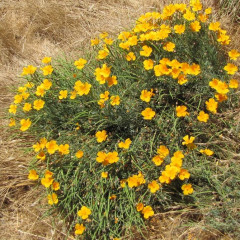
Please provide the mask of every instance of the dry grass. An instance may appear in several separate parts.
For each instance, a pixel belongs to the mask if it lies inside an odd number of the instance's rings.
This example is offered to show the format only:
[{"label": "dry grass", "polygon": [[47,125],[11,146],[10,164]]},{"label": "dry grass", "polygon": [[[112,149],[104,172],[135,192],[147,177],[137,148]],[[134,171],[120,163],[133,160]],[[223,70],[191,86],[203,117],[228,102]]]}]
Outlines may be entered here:
[{"label": "dry grass", "polygon": [[[3,119],[4,113],[12,98],[12,94],[8,90],[9,85],[18,84],[17,76],[20,72],[22,67],[27,64],[38,64],[44,56],[54,56],[66,52],[68,57],[79,57],[81,50],[88,44],[90,39],[100,32],[107,31],[113,35],[124,29],[128,29],[140,14],[158,9],[172,1],[168,0],[161,1],[155,0],[93,0],[85,1],[67,0],[63,1],[55,0],[1,0],[0,5],[0,106],[0,115],[1,119],[0,128],[0,205],[0,233],[1,239],[15,240],[66,239],[66,231],[62,222],[53,218],[42,219],[46,207],[45,202],[40,199],[41,189],[37,189],[27,181],[27,166],[31,156],[24,153],[22,149],[24,145],[24,139],[14,138],[14,134],[8,132],[6,127],[7,121]],[[151,222],[152,226],[149,231],[148,239],[232,239],[214,230],[207,227],[201,214],[195,210],[186,211],[174,211],[166,213],[159,213]],[[225,15],[222,19],[224,26],[231,26],[230,30],[234,35],[234,43],[237,47],[240,36],[240,29]],[[185,224],[192,219],[199,224],[189,226]],[[214,5],[214,1],[209,1],[210,5]],[[51,224],[56,225],[54,229]]]}]

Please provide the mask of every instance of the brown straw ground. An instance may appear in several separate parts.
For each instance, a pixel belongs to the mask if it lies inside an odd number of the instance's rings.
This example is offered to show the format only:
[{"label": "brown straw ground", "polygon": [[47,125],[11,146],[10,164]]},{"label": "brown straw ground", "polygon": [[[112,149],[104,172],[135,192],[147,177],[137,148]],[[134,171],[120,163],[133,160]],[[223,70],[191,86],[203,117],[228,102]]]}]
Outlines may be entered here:
[{"label": "brown straw ground", "polygon": [[[67,230],[60,219],[53,217],[44,218],[44,214],[47,209],[47,204],[41,197],[43,188],[37,188],[27,180],[27,171],[28,163],[31,159],[31,154],[24,152],[25,142],[30,141],[29,136],[15,137],[14,132],[10,132],[7,126],[9,122],[4,117],[8,107],[12,100],[13,95],[9,89],[13,86],[17,86],[21,80],[18,77],[23,66],[30,64],[37,65],[44,56],[58,56],[64,53],[70,58],[79,58],[83,48],[89,45],[89,40],[101,32],[107,31],[113,36],[119,32],[130,28],[138,16],[145,12],[158,10],[168,3],[178,1],[162,0],[85,0],[80,1],[72,0],[1,0],[0,5],[0,114],[1,119],[0,126],[0,240],[39,240],[43,239],[50,240],[66,239],[66,234]],[[179,211],[173,209],[167,213],[158,213],[151,221],[147,239],[231,239],[229,236],[224,236],[219,232],[206,226],[202,215],[194,209],[188,209]],[[222,17],[222,23],[231,28],[235,35],[233,39],[237,42],[240,36],[240,31],[227,15]],[[190,219],[198,220],[198,224],[193,226],[183,226]],[[204,4],[214,5],[214,1],[207,0]],[[136,234],[135,239],[142,239]],[[75,239],[71,235],[68,239]]]}]

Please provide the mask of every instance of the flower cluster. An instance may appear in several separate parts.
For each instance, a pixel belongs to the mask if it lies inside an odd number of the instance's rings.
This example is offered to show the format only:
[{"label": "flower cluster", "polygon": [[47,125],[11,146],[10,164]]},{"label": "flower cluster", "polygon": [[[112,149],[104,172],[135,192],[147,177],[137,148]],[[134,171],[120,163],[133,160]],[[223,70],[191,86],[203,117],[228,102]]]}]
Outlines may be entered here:
[{"label": "flower cluster", "polygon": [[[51,57],[45,57],[40,67],[30,66],[24,67],[21,76],[26,79],[27,83],[19,87],[12,103],[9,108],[10,127],[19,129],[24,132],[28,130],[40,138],[33,146],[35,156],[28,175],[29,180],[40,182],[46,188],[48,203],[59,208],[73,220],[75,225],[75,234],[91,239],[107,234],[110,239],[115,239],[129,223],[137,225],[142,224],[142,218],[147,219],[153,216],[158,205],[165,204],[158,199],[171,199],[172,192],[181,196],[194,194],[191,177],[195,174],[191,168],[199,163],[198,158],[204,161],[212,160],[217,154],[212,144],[209,148],[201,148],[201,143],[205,144],[214,123],[218,118],[235,100],[235,91],[240,87],[237,78],[232,76],[238,71],[237,60],[240,54],[236,49],[231,49],[226,55],[221,45],[229,45],[231,41],[226,31],[221,28],[220,23],[211,21],[211,8],[204,9],[200,0],[190,0],[189,4],[171,4],[165,7],[162,12],[148,12],[138,19],[132,30],[121,32],[116,39],[110,38],[106,32],[91,40],[92,52],[87,56],[71,62],[67,61],[53,67]],[[130,220],[129,213],[136,214]],[[77,216],[72,214],[78,209]]]}]

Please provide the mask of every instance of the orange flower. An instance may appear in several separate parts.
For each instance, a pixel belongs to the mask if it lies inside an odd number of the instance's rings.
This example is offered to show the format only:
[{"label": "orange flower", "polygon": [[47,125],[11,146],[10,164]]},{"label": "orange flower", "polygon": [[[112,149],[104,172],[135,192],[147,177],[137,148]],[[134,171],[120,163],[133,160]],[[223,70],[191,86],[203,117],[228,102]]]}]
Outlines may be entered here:
[{"label": "orange flower", "polygon": [[216,114],[218,105],[218,101],[217,103],[213,98],[210,98],[209,100],[205,102],[207,110],[213,113],[214,114]]},{"label": "orange flower", "polygon": [[31,121],[28,117],[28,119],[21,119],[20,122],[21,126],[20,130],[22,131],[26,131],[31,125]]},{"label": "orange flower", "polygon": [[80,58],[80,59],[75,61],[74,64],[75,65],[77,69],[83,69],[85,65],[87,62],[88,61],[82,58]]},{"label": "orange flower", "polygon": [[209,117],[209,115],[203,111],[200,111],[198,117],[197,115],[197,119],[201,122],[205,122],[206,123],[208,121]]},{"label": "orange flower", "polygon": [[11,118],[9,123],[9,127],[17,126],[16,125],[16,123],[15,119]]},{"label": "orange flower", "polygon": [[136,57],[134,53],[133,52],[129,52],[126,57],[126,60],[129,61],[135,61],[136,59]]},{"label": "orange flower", "polygon": [[53,182],[52,185],[53,190],[56,191],[60,189],[60,186],[59,182]]},{"label": "orange flower", "polygon": [[120,103],[120,98],[117,94],[116,96],[111,96],[110,100],[111,99],[110,105],[111,104],[113,106],[121,104]]},{"label": "orange flower", "polygon": [[173,52],[175,48],[175,44],[172,42],[168,42],[164,45],[163,49],[169,52]]},{"label": "orange flower", "polygon": [[208,149],[201,149],[200,152],[208,156],[210,156],[214,154],[214,152],[212,150]]},{"label": "orange flower", "polygon": [[224,68],[224,69],[228,74],[232,75],[236,74],[234,73],[238,71],[238,67],[235,65],[231,63],[228,63]]},{"label": "orange flower", "polygon": [[58,146],[56,141],[54,140],[50,140],[52,141],[47,142],[46,147],[49,154],[53,154],[58,150]]},{"label": "orange flower", "polygon": [[48,197],[48,204],[53,205],[53,204],[57,204],[58,202],[58,198],[56,193],[51,193],[53,194],[49,194]]},{"label": "orange flower", "polygon": [[131,142],[132,142],[130,138],[128,138],[124,141],[126,142],[121,142],[118,144],[119,148],[129,149]]},{"label": "orange flower", "polygon": [[47,75],[51,75],[53,71],[53,69],[51,65],[48,65],[40,69],[43,71],[43,75],[46,76]]},{"label": "orange flower", "polygon": [[42,59],[42,63],[46,64],[50,62],[51,62],[51,57],[45,57]]},{"label": "orange flower", "polygon": [[197,147],[196,146],[193,142],[195,139],[196,138],[191,136],[190,138],[187,134],[186,136],[183,137],[184,142],[183,140],[182,145],[186,145],[189,149],[193,149]]},{"label": "orange flower", "polygon": [[159,157],[166,158],[169,154],[169,150],[166,146],[162,145],[161,144],[157,150],[157,153],[161,156]]},{"label": "orange flower", "polygon": [[146,108],[146,109],[141,112],[141,113],[145,120],[151,120],[155,115],[156,114],[155,111],[154,111],[150,108]]},{"label": "orange flower", "polygon": [[152,48],[147,46],[148,45],[145,45],[141,48],[144,50],[140,51],[140,55],[142,56],[149,57],[150,56],[152,52]]},{"label": "orange flower", "polygon": [[61,145],[59,145],[58,149],[60,153],[60,154],[65,155],[69,154],[69,145],[67,144],[63,145],[62,143]]},{"label": "orange flower", "polygon": [[107,178],[108,176],[108,172],[102,172],[101,175],[102,178]]},{"label": "orange flower", "polygon": [[190,26],[191,30],[194,32],[199,32],[201,28],[201,26],[199,22],[200,21],[195,21],[191,23]]},{"label": "orange flower", "polygon": [[148,184],[148,188],[149,188],[151,193],[154,193],[160,189],[160,187],[158,183],[156,182],[158,181],[153,180],[155,181],[153,181]]},{"label": "orange flower", "polygon": [[187,112],[187,107],[183,105],[181,106],[177,106],[176,109],[177,117],[184,117],[190,114]]},{"label": "orange flower", "polygon": [[28,179],[32,180],[36,180],[40,177],[39,176],[36,171],[37,170],[32,169],[34,170],[30,170],[29,172]]},{"label": "orange flower", "polygon": [[99,143],[105,141],[106,140],[108,135],[107,134],[106,130],[101,130],[103,131],[98,131],[95,135],[97,139],[97,143],[98,141]]},{"label": "orange flower", "polygon": [[209,24],[209,30],[214,31],[218,31],[220,28],[220,22],[213,22]]},{"label": "orange flower", "polygon": [[150,70],[153,69],[153,64],[154,64],[153,60],[149,59],[148,60],[144,60],[143,65],[144,65],[144,69],[146,70]]},{"label": "orange flower", "polygon": [[67,97],[68,91],[66,90],[61,90],[59,93],[59,99],[61,100],[62,99],[66,99]]},{"label": "orange flower", "polygon": [[232,79],[231,79],[229,83],[229,88],[238,88],[238,84],[239,86],[238,81],[239,80]]},{"label": "orange flower", "polygon": [[154,95],[153,90],[152,88],[151,91],[143,90],[141,92],[140,98],[141,100],[146,102],[150,102],[152,96]]},{"label": "orange flower", "polygon": [[152,160],[156,166],[160,166],[163,162],[164,161],[162,157],[159,155],[157,155],[153,157]]},{"label": "orange flower", "polygon": [[178,175],[179,179],[181,180],[188,179],[190,176],[190,172],[189,174],[188,170],[184,169],[181,169]]},{"label": "orange flower", "polygon": [[82,158],[84,154],[83,151],[80,150],[76,152],[75,156],[80,159],[81,158]]},{"label": "orange flower", "polygon": [[240,54],[236,49],[232,49],[232,50],[228,52],[228,54],[231,60],[237,60],[237,59],[240,55]]},{"label": "orange flower", "polygon": [[138,203],[136,206],[137,211],[139,212],[143,210],[144,206],[144,204],[142,203]]},{"label": "orange flower", "polygon": [[145,219],[147,219],[155,214],[154,213],[154,212],[151,206],[147,206],[143,208],[142,213],[143,214]]},{"label": "orange flower", "polygon": [[192,194],[194,190],[193,189],[191,184],[186,184],[182,185],[181,189],[183,190],[183,194],[186,195]]},{"label": "orange flower", "polygon": [[85,230],[86,227],[82,224],[76,224],[75,227],[75,234],[78,235],[82,235]]},{"label": "orange flower", "polygon": [[101,60],[106,58],[109,54],[109,51],[106,47],[105,49],[99,50],[98,54],[97,59]]},{"label": "orange flower", "polygon": [[175,25],[174,27],[175,33],[179,34],[183,34],[185,30],[185,25]]},{"label": "orange flower", "polygon": [[37,110],[38,111],[44,107],[45,101],[41,100],[43,99],[37,99],[39,100],[35,100],[33,104],[33,108]]},{"label": "orange flower", "polygon": [[88,207],[84,206],[82,206],[80,210],[79,210],[77,214],[79,215],[77,216],[79,216],[83,219],[85,220],[86,219],[90,216],[88,215],[91,215],[91,211]]}]

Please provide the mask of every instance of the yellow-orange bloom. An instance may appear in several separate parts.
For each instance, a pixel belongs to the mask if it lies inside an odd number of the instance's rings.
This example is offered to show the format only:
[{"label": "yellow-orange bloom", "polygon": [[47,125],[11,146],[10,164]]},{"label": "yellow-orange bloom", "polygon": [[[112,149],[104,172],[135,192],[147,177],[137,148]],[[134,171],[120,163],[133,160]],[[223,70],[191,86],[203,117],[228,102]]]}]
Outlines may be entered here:
[{"label": "yellow-orange bloom", "polygon": [[152,160],[156,166],[159,166],[163,163],[164,159],[159,155],[157,155],[153,157]]},{"label": "yellow-orange bloom", "polygon": [[228,54],[231,60],[237,60],[237,59],[240,55],[240,54],[236,49],[232,49],[232,50],[228,52]]},{"label": "yellow-orange bloom", "polygon": [[135,55],[133,52],[129,52],[126,56],[126,60],[129,61],[135,61],[136,60],[136,56]]},{"label": "yellow-orange bloom", "polygon": [[119,148],[129,149],[131,142],[132,142],[130,138],[128,138],[124,141],[126,142],[121,142],[118,144]]},{"label": "yellow-orange bloom", "polygon": [[61,90],[59,93],[59,99],[66,99],[67,97],[68,91],[66,90]]},{"label": "yellow-orange bloom", "polygon": [[183,105],[181,106],[177,106],[176,109],[177,117],[184,117],[190,114],[187,112],[187,107]]},{"label": "yellow-orange bloom", "polygon": [[143,210],[144,206],[144,204],[142,203],[138,203],[136,206],[137,211],[139,212]]},{"label": "yellow-orange bloom", "polygon": [[143,214],[145,219],[147,219],[155,214],[154,213],[154,212],[151,206],[147,206],[143,208],[142,213]]},{"label": "yellow-orange bloom", "polygon": [[37,69],[37,68],[31,65],[26,66],[28,67],[24,67],[21,75],[23,76],[28,75],[34,74]]},{"label": "yellow-orange bloom", "polygon": [[154,62],[152,61],[154,60],[148,59],[143,61],[144,68],[145,70],[149,70],[153,69]]},{"label": "yellow-orange bloom", "polygon": [[154,112],[151,108],[147,108],[141,112],[141,114],[144,118],[146,120],[151,120],[155,115],[156,114],[155,111]]},{"label": "yellow-orange bloom", "polygon": [[86,228],[83,224],[76,224],[75,227],[75,234],[78,235],[82,235]]},{"label": "yellow-orange bloom", "polygon": [[79,210],[77,214],[79,215],[77,216],[79,216],[83,219],[85,220],[86,219],[90,216],[88,215],[91,215],[91,211],[88,207],[84,206],[82,206],[80,210]]},{"label": "yellow-orange bloom", "polygon": [[175,33],[179,34],[183,34],[185,31],[185,25],[175,25],[174,27]]},{"label": "yellow-orange bloom", "polygon": [[53,182],[52,185],[53,190],[56,191],[60,189],[60,186],[59,182]]},{"label": "yellow-orange bloom", "polygon": [[209,117],[209,115],[203,111],[200,111],[198,117],[197,115],[197,119],[201,122],[205,122],[206,123],[208,121]]},{"label": "yellow-orange bloom", "polygon": [[110,100],[111,98],[110,104],[113,106],[121,104],[120,103],[120,98],[117,94],[116,96],[111,96],[111,97]]},{"label": "yellow-orange bloom", "polygon": [[154,180],[148,184],[148,188],[149,188],[151,193],[154,193],[160,189],[160,187],[158,183],[156,183],[158,182]]},{"label": "yellow-orange bloom", "polygon": [[36,180],[40,177],[39,176],[36,171],[36,170],[33,169],[29,171],[28,179],[32,180]]},{"label": "yellow-orange bloom", "polygon": [[27,119],[21,119],[20,122],[21,126],[20,130],[22,131],[26,131],[31,125],[31,123],[32,123],[30,119],[29,118]]},{"label": "yellow-orange bloom", "polygon": [[39,100],[35,100],[33,103],[33,108],[38,111],[44,107],[45,101],[41,100],[43,99],[37,99]]},{"label": "yellow-orange bloom", "polygon": [[78,150],[80,151],[77,151],[75,155],[78,159],[82,158],[84,154],[82,150]]},{"label": "yellow-orange bloom", "polygon": [[213,98],[210,98],[209,100],[205,102],[207,110],[213,113],[214,114],[216,114],[218,105],[218,101],[217,103]]},{"label": "yellow-orange bloom", "polygon": [[53,69],[51,65],[48,65],[40,69],[43,71],[43,75],[46,76],[47,75],[51,75],[53,71]]},{"label": "yellow-orange bloom", "polygon": [[107,134],[106,130],[101,130],[103,131],[98,131],[95,135],[97,139],[97,143],[98,141],[99,143],[105,141],[106,140],[108,135]]},{"label": "yellow-orange bloom", "polygon": [[152,88],[151,91],[143,90],[141,92],[140,98],[141,100],[146,102],[150,102],[152,96],[154,95],[153,90]]},{"label": "yellow-orange bloom", "polygon": [[228,74],[233,75],[238,71],[238,67],[235,65],[231,63],[228,63],[224,68],[224,69]]},{"label": "yellow-orange bloom", "polygon": [[58,146],[56,141],[54,140],[50,140],[52,141],[47,142],[46,147],[49,154],[53,154],[58,150]]},{"label": "yellow-orange bloom", "polygon": [[58,202],[58,198],[56,193],[51,193],[53,194],[49,194],[47,198],[48,198],[48,204],[53,205],[53,204],[57,204]]},{"label": "yellow-orange bloom", "polygon": [[191,23],[190,26],[191,30],[194,32],[199,32],[201,28],[201,26],[199,22],[200,21],[195,21]]},{"label": "yellow-orange bloom", "polygon": [[191,174],[187,171],[189,170],[183,169],[181,169],[178,175],[178,176],[180,180],[189,179],[190,175]]},{"label": "yellow-orange bloom", "polygon": [[83,69],[85,65],[87,62],[87,60],[82,58],[80,58],[74,62],[74,66],[75,65],[77,69]]},{"label": "yellow-orange bloom", "polygon": [[183,190],[183,194],[186,195],[192,194],[194,190],[193,189],[191,184],[186,184],[182,185],[181,189]]},{"label": "yellow-orange bloom", "polygon": [[10,105],[9,110],[8,109],[9,113],[13,113],[15,115],[17,111],[17,105],[12,105],[14,104]]},{"label": "yellow-orange bloom", "polygon": [[161,156],[159,157],[166,158],[169,154],[169,150],[166,146],[162,145],[161,144],[157,150],[157,153]]},{"label": "yellow-orange bloom", "polygon": [[45,57],[42,59],[42,63],[46,64],[50,62],[51,62],[51,57]]},{"label": "yellow-orange bloom", "polygon": [[26,112],[30,111],[32,109],[32,105],[29,103],[25,103],[23,107],[23,111]]},{"label": "yellow-orange bloom", "polygon": [[220,22],[213,22],[209,24],[209,30],[214,31],[218,31],[220,28]]},{"label": "yellow-orange bloom", "polygon": [[234,79],[231,79],[229,83],[229,88],[238,88],[239,84],[238,85],[238,80]]},{"label": "yellow-orange bloom", "polygon": [[60,146],[59,144],[58,151],[61,153],[59,154],[65,155],[69,154],[69,144],[65,144],[63,145],[62,143]]},{"label": "yellow-orange bloom", "polygon": [[9,127],[17,126],[16,125],[16,123],[15,119],[11,118],[9,123]]},{"label": "yellow-orange bloom", "polygon": [[82,96],[83,95],[88,95],[90,91],[92,85],[86,82],[87,83],[83,83],[79,80],[80,81],[76,81],[74,86],[74,90],[76,91],[78,95]]},{"label": "yellow-orange bloom", "polygon": [[200,152],[208,156],[210,156],[214,154],[214,152],[212,150],[208,149],[201,149]]},{"label": "yellow-orange bloom", "polygon": [[37,159],[39,159],[43,161],[46,159],[46,156],[44,152],[45,151],[40,151],[42,152],[39,152],[37,156],[36,155]]},{"label": "yellow-orange bloom", "polygon": [[175,44],[172,42],[168,42],[164,45],[163,49],[169,52],[173,52],[175,48]]},{"label": "yellow-orange bloom", "polygon": [[94,46],[99,44],[100,40],[97,38],[93,39],[91,39],[91,46]]},{"label": "yellow-orange bloom", "polygon": [[100,59],[101,60],[106,58],[109,54],[109,51],[106,47],[105,49],[99,50],[98,54],[97,59]]},{"label": "yellow-orange bloom", "polygon": [[190,136],[189,138],[189,135],[187,135],[183,137],[184,142],[183,140],[182,145],[186,145],[188,148],[192,149],[196,147],[194,143],[193,142],[195,139],[195,137]]},{"label": "yellow-orange bloom", "polygon": [[148,45],[145,45],[141,48],[144,50],[140,51],[140,55],[142,56],[149,57],[150,56],[152,52],[152,48],[147,46]]},{"label": "yellow-orange bloom", "polygon": [[108,172],[102,172],[101,175],[102,178],[107,178],[108,176]]}]

